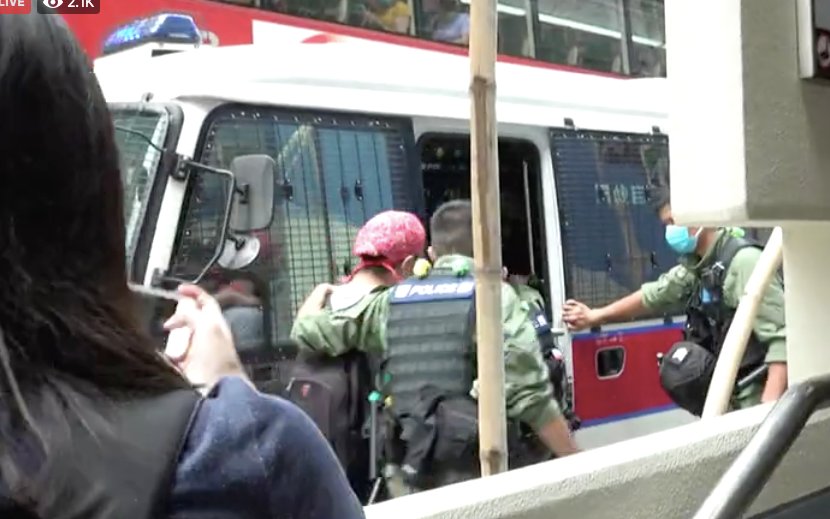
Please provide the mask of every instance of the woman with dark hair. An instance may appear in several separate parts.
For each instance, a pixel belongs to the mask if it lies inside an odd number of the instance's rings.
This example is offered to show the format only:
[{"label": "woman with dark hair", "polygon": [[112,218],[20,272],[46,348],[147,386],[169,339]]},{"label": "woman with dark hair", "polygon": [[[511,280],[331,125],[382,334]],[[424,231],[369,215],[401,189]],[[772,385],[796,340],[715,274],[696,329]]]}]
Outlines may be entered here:
[{"label": "woman with dark hair", "polygon": [[[117,150],[107,107],[85,55],[59,16],[34,15],[0,16],[0,196],[0,517],[11,517],[11,508],[44,518],[254,517],[357,518],[364,515],[331,451],[311,421],[289,403],[254,392],[245,377],[217,302],[196,286],[180,288],[184,301],[166,328],[189,328],[189,340],[183,356],[174,360],[178,367],[162,356],[139,324],[135,301],[127,287],[121,183]],[[202,399],[191,384],[207,385],[208,395]]]}]

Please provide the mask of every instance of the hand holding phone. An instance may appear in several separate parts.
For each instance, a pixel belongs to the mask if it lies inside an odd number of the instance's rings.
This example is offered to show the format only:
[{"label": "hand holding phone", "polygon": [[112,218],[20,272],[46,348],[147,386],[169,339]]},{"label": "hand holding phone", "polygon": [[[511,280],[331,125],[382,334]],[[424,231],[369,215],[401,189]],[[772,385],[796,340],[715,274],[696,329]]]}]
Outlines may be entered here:
[{"label": "hand holding phone", "polygon": [[178,291],[183,297],[177,307],[176,312],[165,324],[165,328],[171,332],[165,353],[193,384],[202,385],[209,389],[222,377],[232,375],[240,376],[249,383],[235,348],[229,327],[216,300],[201,288],[190,285],[181,285]]}]

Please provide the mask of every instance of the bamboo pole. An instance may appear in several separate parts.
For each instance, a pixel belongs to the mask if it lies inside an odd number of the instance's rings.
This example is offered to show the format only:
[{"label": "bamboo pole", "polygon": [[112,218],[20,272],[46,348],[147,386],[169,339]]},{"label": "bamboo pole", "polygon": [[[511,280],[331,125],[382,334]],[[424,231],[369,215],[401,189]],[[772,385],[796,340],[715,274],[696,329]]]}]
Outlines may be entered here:
[{"label": "bamboo pole", "polygon": [[702,417],[703,419],[715,417],[723,414],[727,411],[735,386],[737,374],[752,330],[752,326],[757,315],[760,303],[772,277],[781,263],[783,255],[782,250],[783,246],[782,231],[780,227],[776,227],[771,234],[755,268],[748,280],[731,325],[728,331],[718,359],[708,391]]},{"label": "bamboo pole", "polygon": [[481,470],[482,477],[507,471],[506,413],[504,390],[504,369],[501,294],[502,273],[500,211],[500,195],[498,165],[498,143],[495,108],[496,87],[495,78],[497,20],[495,0],[473,0],[471,4],[470,49],[471,82],[470,87],[471,111],[471,192],[476,289],[476,323],[478,378],[478,408]]}]

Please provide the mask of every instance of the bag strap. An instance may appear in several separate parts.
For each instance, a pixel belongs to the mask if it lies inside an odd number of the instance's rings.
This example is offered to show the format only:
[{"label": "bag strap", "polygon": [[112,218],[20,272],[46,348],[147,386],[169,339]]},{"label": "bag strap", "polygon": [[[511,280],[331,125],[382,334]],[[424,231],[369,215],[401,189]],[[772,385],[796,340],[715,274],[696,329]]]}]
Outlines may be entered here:
[{"label": "bag strap", "polygon": [[730,235],[728,236],[718,244],[713,263],[702,271],[699,288],[692,294],[692,299],[699,297],[700,287],[706,290],[719,301],[722,296],[723,285],[726,273],[729,269],[732,261],[739,251],[748,247],[764,248],[756,242]]},{"label": "bag strap", "polygon": [[[162,448],[163,458],[165,462],[158,470],[154,498],[149,508],[148,519],[163,516],[166,512],[180,458],[187,441],[189,433],[204,400],[196,391],[185,390],[172,393],[166,400],[161,403],[158,417],[164,416],[166,420],[170,420],[169,425],[166,430],[166,449]],[[148,437],[153,437],[152,433],[145,429]]]},{"label": "bag strap", "polygon": [[[718,277],[718,290],[722,292],[723,288],[724,277],[730,266],[732,261],[739,251],[749,247],[754,247],[763,250],[764,246],[757,241],[734,236],[729,236],[722,244],[717,257],[717,263],[719,270]],[[731,322],[734,314],[730,312],[725,315],[725,321],[720,323],[720,327],[716,333],[716,349],[713,353],[719,356],[725,335],[726,331],[731,326]],[[759,352],[752,350],[757,347],[752,335],[750,338],[745,357],[753,355],[758,356]]]},{"label": "bag strap", "polygon": [[[121,444],[134,452],[110,453],[103,462],[109,466],[91,460],[91,456],[101,455],[101,449],[87,436],[93,442],[80,441],[78,459],[83,470],[89,461],[94,472],[104,472],[102,476],[131,471],[132,475],[112,477],[107,489],[115,499],[116,512],[113,517],[150,519],[165,516],[179,458],[190,429],[203,400],[196,391],[187,389],[175,391],[150,399],[119,404],[111,418],[116,432],[122,439]],[[148,460],[137,465],[135,461],[141,453],[153,453],[153,461]],[[97,486],[86,490],[94,495]]]},{"label": "bag strap", "polygon": [[373,376],[369,365],[371,361],[370,354],[358,351],[348,352],[345,367],[347,372],[348,388],[349,392],[348,401],[350,416],[349,424],[352,432],[360,432],[363,426],[362,421],[364,418],[364,410],[368,404],[367,398],[373,386]]},{"label": "bag strap", "polygon": [[759,243],[755,241],[733,236],[729,236],[722,244],[717,256],[717,261],[722,267],[724,272],[728,271],[732,261],[738,252],[743,249],[749,247],[753,247],[763,249],[763,246]]}]

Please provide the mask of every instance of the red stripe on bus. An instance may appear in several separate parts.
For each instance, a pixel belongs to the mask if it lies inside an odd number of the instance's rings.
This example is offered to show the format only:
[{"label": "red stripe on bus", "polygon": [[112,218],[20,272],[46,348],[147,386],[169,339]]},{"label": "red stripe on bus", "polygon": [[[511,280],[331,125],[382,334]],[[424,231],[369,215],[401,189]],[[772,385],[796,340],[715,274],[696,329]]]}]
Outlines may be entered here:
[{"label": "red stripe on bus", "polygon": [[[334,23],[203,0],[122,0],[102,3],[100,13],[94,16],[82,15],[64,15],[70,28],[74,31],[84,48],[93,59],[100,56],[103,41],[114,29],[135,19],[162,12],[180,12],[192,15],[200,29],[215,32],[219,37],[221,45],[253,44],[252,21],[257,20],[292,27],[301,28],[421,49],[437,51],[459,55],[468,55],[468,50],[463,47],[417,38],[412,36],[386,33]],[[591,70],[568,65],[551,63],[523,57],[499,55],[498,60],[502,62],[547,69],[628,80],[628,77],[615,73]]]}]

